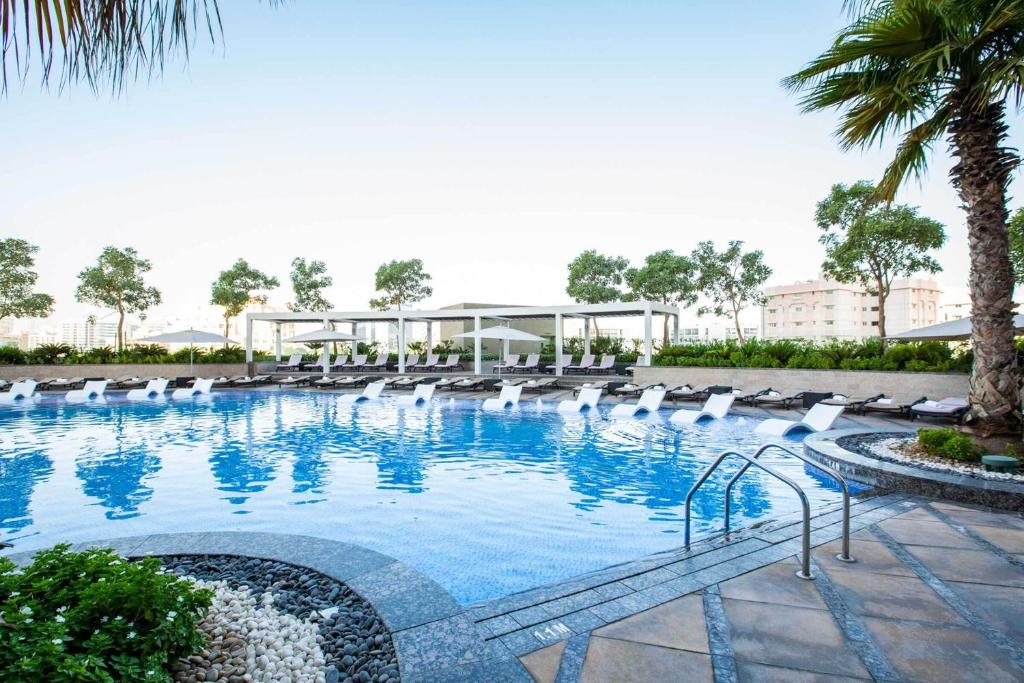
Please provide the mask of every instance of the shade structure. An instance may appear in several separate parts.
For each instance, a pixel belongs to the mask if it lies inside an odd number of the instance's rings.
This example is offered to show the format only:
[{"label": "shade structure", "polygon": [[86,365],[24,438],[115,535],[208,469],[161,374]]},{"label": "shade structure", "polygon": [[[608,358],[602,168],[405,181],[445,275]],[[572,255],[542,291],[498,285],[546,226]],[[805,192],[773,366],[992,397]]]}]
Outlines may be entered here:
[{"label": "shade structure", "polygon": [[[963,319],[948,321],[888,336],[887,339],[912,341],[945,341],[966,340],[970,338],[972,330],[972,319],[968,317]],[[1015,333],[1019,334],[1024,333],[1024,314],[1019,314],[1014,316],[1013,322]]]},{"label": "shade structure", "polygon": [[453,335],[455,337],[490,339],[516,341],[530,341],[539,342],[543,340],[541,337],[526,332],[503,326],[496,326]]},{"label": "shade structure", "polygon": [[194,372],[194,345],[233,344],[238,344],[224,335],[190,329],[181,331],[161,334],[141,339],[141,341],[152,343],[173,344],[190,344],[190,375]]},{"label": "shade structure", "polygon": [[[291,343],[324,343],[322,358],[322,373],[326,378],[330,369],[329,357],[327,343],[333,342],[346,341],[354,342],[361,338],[353,335],[325,328],[294,336],[284,341]],[[353,363],[355,354],[355,346],[353,343]]]}]

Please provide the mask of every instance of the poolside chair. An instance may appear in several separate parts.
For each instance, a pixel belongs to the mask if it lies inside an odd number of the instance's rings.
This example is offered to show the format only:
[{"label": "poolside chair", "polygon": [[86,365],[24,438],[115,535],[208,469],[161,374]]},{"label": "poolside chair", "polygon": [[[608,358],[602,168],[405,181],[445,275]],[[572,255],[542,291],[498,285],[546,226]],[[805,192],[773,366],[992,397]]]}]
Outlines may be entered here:
[{"label": "poolside chair", "polygon": [[492,373],[495,373],[503,371],[513,371],[518,365],[519,360],[521,356],[517,354],[507,356],[504,362],[500,362],[492,367]]},{"label": "poolside chair", "polygon": [[12,403],[19,400],[26,400],[32,398],[37,384],[35,380],[28,379],[13,382],[8,390],[0,395],[0,402],[8,403]]},{"label": "poolside chair", "polygon": [[416,366],[419,362],[420,358],[420,354],[412,354],[406,357],[405,367],[406,371],[410,371],[410,369]]},{"label": "poolside chair", "polygon": [[378,400],[385,387],[384,381],[377,381],[366,385],[361,394],[346,394],[339,397],[339,402],[346,404],[354,404],[358,402]]},{"label": "poolside chair", "polygon": [[197,379],[191,387],[179,388],[172,392],[171,398],[175,400],[182,400],[210,394],[213,384],[213,379]]},{"label": "poolside chair", "polygon": [[222,387],[233,386],[235,382],[244,378],[245,378],[244,374],[239,376],[225,377],[219,377],[214,379],[213,384],[214,387]]},{"label": "poolside chair", "polygon": [[485,410],[502,410],[508,407],[517,405],[520,399],[522,388],[521,386],[506,386],[501,389],[499,396],[495,398],[489,398],[483,401],[482,408]]},{"label": "poolside chair", "polygon": [[108,384],[108,380],[105,379],[101,380],[92,380],[86,381],[82,389],[68,391],[65,396],[65,400],[69,402],[81,402],[101,398]]},{"label": "poolside chair", "polygon": [[653,383],[642,386],[634,383],[628,383],[614,390],[614,393],[619,396],[638,396],[645,391],[653,389],[665,389],[664,385],[660,383]]},{"label": "poolside chair", "polygon": [[530,372],[539,370],[540,354],[528,354],[522,365],[516,366],[509,369],[515,372]]},{"label": "poolside chair", "polygon": [[387,382],[387,387],[394,389],[407,389],[414,388],[427,380],[427,377],[400,376],[400,377],[393,378]]},{"label": "poolside chair", "polygon": [[301,370],[302,360],[302,353],[296,353],[291,355],[287,363],[281,364],[276,366],[276,371]]},{"label": "poolside chair", "polygon": [[794,394],[786,395],[774,389],[770,389],[751,399],[751,405],[755,406],[770,405],[780,405],[785,408],[789,408],[794,401],[803,400],[805,391]]},{"label": "poolside chair", "polygon": [[169,379],[159,378],[148,380],[148,382],[144,388],[133,389],[127,392],[126,397],[129,400],[145,400],[162,399],[169,383]]},{"label": "poolside chair", "polygon": [[524,391],[535,391],[542,394],[544,389],[554,389],[558,387],[559,380],[555,377],[547,377],[549,378],[530,379],[525,381],[519,385]]},{"label": "poolside chair", "polygon": [[134,388],[143,386],[147,381],[137,376],[124,376],[110,381],[111,385],[116,388]]},{"label": "poolside chair", "polygon": [[602,390],[594,388],[586,388],[581,390],[575,399],[568,399],[560,401],[557,406],[558,413],[576,413],[581,412],[585,408],[594,409],[600,401]]},{"label": "poolside chair", "polygon": [[328,372],[341,369],[347,367],[348,365],[349,356],[346,354],[338,354],[334,359],[328,367]]},{"label": "poolside chair", "polygon": [[546,366],[545,370],[555,374],[560,369],[564,372],[565,369],[572,364],[572,354],[562,354],[556,363]]},{"label": "poolside chair", "polygon": [[625,372],[630,375],[635,374],[636,369],[650,367],[650,366],[646,361],[646,357],[642,355],[639,355],[633,365],[625,367]]},{"label": "poolside chair", "polygon": [[338,380],[341,378],[328,376],[326,377],[322,377],[316,380],[310,381],[310,386],[314,386],[318,388],[333,388]]},{"label": "poolside chair", "polygon": [[458,369],[462,369],[460,353],[453,353],[448,355],[444,363],[437,364],[435,369],[443,372],[448,371],[453,372]]},{"label": "poolside chair", "polygon": [[859,411],[861,405],[872,402],[884,397],[884,394],[875,395],[868,398],[860,399],[852,399],[848,396],[843,394],[833,394],[833,395],[819,402],[829,405],[835,405],[844,407],[844,409],[851,409],[855,411]]},{"label": "poolside chair", "polygon": [[[324,359],[322,355],[312,362],[303,362],[301,365],[301,370],[309,372],[322,371],[324,366]],[[331,363],[328,363],[328,368],[332,367]]]},{"label": "poolside chair", "polygon": [[587,382],[574,388],[573,393],[574,396],[584,389],[591,388],[600,389],[603,393],[609,388],[609,381],[598,381],[596,382]]},{"label": "poolside chair", "polygon": [[406,368],[415,371],[421,371],[425,372],[434,369],[437,365],[440,359],[438,355],[432,354],[427,354],[426,358],[423,363],[413,365],[410,367],[408,363]]},{"label": "poolside chair", "polygon": [[640,413],[656,413],[664,399],[667,391],[664,388],[656,389],[648,389],[643,392],[637,403],[633,404],[629,404],[623,403],[615,406],[610,413],[610,417],[633,417]]},{"label": "poolside chair", "polygon": [[337,388],[353,387],[364,386],[368,384],[372,378],[371,376],[365,375],[355,377],[349,376],[336,378],[333,385]]},{"label": "poolside chair", "polygon": [[415,406],[421,403],[430,403],[435,389],[435,384],[427,384],[423,383],[416,386],[413,394],[408,396],[401,396],[396,399],[397,404],[403,406]]},{"label": "poolside chair", "polygon": [[373,362],[368,362],[364,364],[363,369],[370,370],[377,370],[386,371],[389,360],[388,354],[381,353],[377,355]]},{"label": "poolside chair", "polygon": [[783,436],[797,429],[805,429],[812,432],[828,431],[844,410],[843,406],[832,406],[818,403],[811,407],[802,420],[797,421],[773,418],[765,420],[754,429],[755,433],[774,436]]},{"label": "poolside chair", "polygon": [[470,377],[464,378],[452,378],[435,383],[434,387],[441,388],[447,388],[453,391],[457,389],[460,390],[475,391],[483,388],[484,380],[480,378]]},{"label": "poolside chair", "polygon": [[587,373],[594,365],[596,358],[596,356],[592,354],[587,354],[582,356],[580,362],[577,364],[571,364],[563,368],[568,375],[574,372]]},{"label": "poolside chair", "polygon": [[859,407],[858,414],[865,415],[869,412],[876,412],[901,416],[907,416],[909,412],[910,408],[927,400],[927,397],[922,397],[912,402],[898,402],[893,398],[884,396],[875,400],[863,404]]},{"label": "poolside chair", "polygon": [[[351,370],[364,367],[367,363],[368,355],[363,354],[352,355],[352,362],[345,362],[341,365],[335,366],[331,366],[343,369]],[[347,361],[348,356],[345,356],[345,360]]]},{"label": "poolside chair", "polygon": [[269,375],[256,375],[251,377],[247,376],[244,376],[232,382],[234,386],[252,386],[266,384],[272,381],[272,377]]},{"label": "poolside chair", "polygon": [[489,390],[498,391],[507,386],[518,386],[526,383],[526,378],[513,379],[511,378],[505,378],[492,384]]},{"label": "poolside chair", "polygon": [[667,392],[667,396],[674,402],[682,400],[684,401],[691,400],[702,400],[706,395],[706,389],[697,389],[689,384],[684,384],[672,388]]},{"label": "poolside chair", "polygon": [[947,397],[937,401],[926,400],[909,407],[909,417],[911,421],[919,417],[949,420],[955,423],[961,422],[969,407],[969,402],[965,399],[957,397]]},{"label": "poolside chair", "polygon": [[674,412],[669,419],[673,424],[694,424],[703,418],[720,419],[726,416],[737,397],[733,394],[711,394],[700,410],[681,409]]},{"label": "poolside chair", "polygon": [[85,377],[75,377],[70,379],[64,378],[54,378],[42,383],[46,389],[55,390],[65,390],[79,388],[83,387],[86,381]]},{"label": "poolside chair", "polygon": [[602,355],[598,364],[587,369],[587,374],[601,374],[613,372],[616,360],[616,355],[612,354],[605,354]]},{"label": "poolside chair", "polygon": [[304,384],[308,384],[310,382],[310,378],[305,376],[295,377],[288,375],[287,377],[281,378],[276,378],[272,381],[280,387],[291,386],[300,386]]}]

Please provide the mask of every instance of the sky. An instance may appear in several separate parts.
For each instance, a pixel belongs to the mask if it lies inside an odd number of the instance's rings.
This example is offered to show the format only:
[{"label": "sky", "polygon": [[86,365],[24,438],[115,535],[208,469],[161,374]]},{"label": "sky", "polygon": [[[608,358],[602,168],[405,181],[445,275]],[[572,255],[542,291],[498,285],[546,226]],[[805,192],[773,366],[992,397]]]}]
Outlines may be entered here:
[{"label": "sky", "polygon": [[[323,259],[335,281],[327,296],[338,310],[365,310],[377,265],[392,259],[422,258],[435,292],[421,309],[463,301],[543,305],[565,303],[566,266],[582,249],[594,249],[640,262],[646,254],[666,248],[687,254],[700,240],[743,240],[750,249],[762,249],[774,271],[769,285],[816,278],[823,255],[813,220],[814,207],[834,183],[879,178],[893,148],[842,153],[832,136],[835,113],[804,114],[778,81],[826,48],[845,20],[841,0],[695,0],[471,2],[467,0],[298,0],[276,8],[251,0],[222,0],[223,42],[198,40],[189,63],[173,60],[162,77],[134,84],[118,98],[83,87],[41,89],[36,69],[0,103],[0,237],[22,236],[38,246],[39,289],[57,297],[55,321],[96,312],[73,301],[77,275],[107,245],[134,247],[154,263],[148,281],[163,291],[164,303],[152,317],[184,315],[208,303],[211,281],[240,256],[283,281],[271,302],[289,301],[288,268],[294,256]],[[940,145],[923,184],[909,183],[898,198],[947,225],[948,244],[939,254],[946,302],[964,300],[968,263],[964,217],[947,177],[951,161]],[[1014,121],[1010,145],[1020,147],[1020,128]]]}]

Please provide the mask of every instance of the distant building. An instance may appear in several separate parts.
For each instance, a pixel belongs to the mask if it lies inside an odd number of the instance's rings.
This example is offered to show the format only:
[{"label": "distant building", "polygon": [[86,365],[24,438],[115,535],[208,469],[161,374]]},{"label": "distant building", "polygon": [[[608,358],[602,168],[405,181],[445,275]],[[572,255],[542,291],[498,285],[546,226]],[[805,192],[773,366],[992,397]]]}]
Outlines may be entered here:
[{"label": "distant building", "polygon": [[117,344],[117,322],[98,321],[94,323],[89,321],[73,321],[62,323],[60,342],[81,350],[85,350],[109,346],[114,348]]},{"label": "distant building", "polygon": [[971,316],[971,302],[955,303],[943,304],[940,309],[941,313],[941,322],[963,319]]},{"label": "distant building", "polygon": [[[840,283],[823,278],[793,284],[766,288],[767,303],[763,308],[764,339],[791,339],[800,338],[817,341],[830,339],[859,340],[878,336],[878,313],[877,298],[858,285]],[[939,322],[941,292],[935,280],[912,278],[894,281],[886,305],[886,333],[893,334]]]}]

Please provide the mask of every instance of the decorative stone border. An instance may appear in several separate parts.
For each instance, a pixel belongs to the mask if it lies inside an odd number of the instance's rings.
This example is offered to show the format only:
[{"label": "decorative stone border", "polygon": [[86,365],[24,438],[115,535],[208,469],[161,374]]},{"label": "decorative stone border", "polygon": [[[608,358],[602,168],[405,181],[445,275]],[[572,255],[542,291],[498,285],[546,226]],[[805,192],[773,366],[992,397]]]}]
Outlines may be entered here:
[{"label": "decorative stone border", "polygon": [[843,438],[875,433],[879,430],[843,429],[808,435],[804,440],[805,451],[809,457],[835,469],[851,479],[885,490],[894,491],[1019,512],[1024,511],[1024,485],[1011,481],[989,480],[956,473],[924,469],[863,455],[842,447],[838,442]]},{"label": "decorative stone border", "polygon": [[[74,544],[71,549],[77,551],[98,547],[109,547],[128,558],[156,555],[233,555],[278,561],[313,570],[346,584],[376,610],[390,631],[398,656],[401,678],[404,683],[435,681],[504,681],[529,683],[531,678],[511,651],[498,642],[485,642],[477,627],[451,595],[430,578],[409,566],[390,557],[356,545],[307,536],[251,532],[193,532],[119,538]],[[6,556],[17,564],[28,564],[36,550]]]}]

